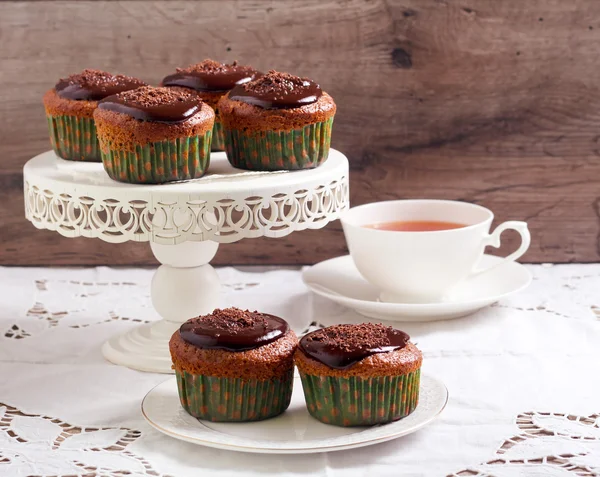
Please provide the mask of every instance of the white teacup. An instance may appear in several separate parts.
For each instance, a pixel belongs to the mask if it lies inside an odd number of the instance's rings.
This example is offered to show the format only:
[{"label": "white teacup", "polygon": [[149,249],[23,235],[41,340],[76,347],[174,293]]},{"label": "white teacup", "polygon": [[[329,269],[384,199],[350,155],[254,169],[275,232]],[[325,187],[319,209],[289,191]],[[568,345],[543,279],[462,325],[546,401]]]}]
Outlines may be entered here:
[{"label": "white teacup", "polygon": [[[506,262],[515,261],[526,252],[530,244],[530,236],[526,222],[514,221],[503,222],[489,235],[489,230],[494,216],[491,211],[481,206],[464,202],[440,200],[399,200],[371,203],[352,208],[342,215],[341,220],[349,251],[357,268],[366,280],[382,290],[380,300],[388,302],[415,303],[430,303],[442,301],[455,286],[470,276],[487,272]],[[521,246],[501,262],[485,270],[476,267],[482,257],[486,246],[500,247],[500,234],[507,229],[516,230],[521,236]],[[398,221],[436,221],[464,224],[464,227],[437,231],[390,231],[367,227],[377,224]]]}]

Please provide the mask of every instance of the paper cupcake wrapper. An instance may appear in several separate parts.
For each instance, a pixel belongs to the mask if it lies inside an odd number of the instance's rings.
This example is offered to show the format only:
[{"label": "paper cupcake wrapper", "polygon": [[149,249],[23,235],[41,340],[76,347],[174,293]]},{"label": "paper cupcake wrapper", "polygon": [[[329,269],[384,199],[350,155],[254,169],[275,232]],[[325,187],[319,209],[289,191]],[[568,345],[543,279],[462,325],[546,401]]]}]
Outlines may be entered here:
[{"label": "paper cupcake wrapper", "polygon": [[214,151],[225,151],[225,143],[222,125],[219,121],[215,120],[213,128],[213,134],[211,150]]},{"label": "paper cupcake wrapper", "polygon": [[192,416],[200,419],[221,422],[258,421],[276,416],[284,412],[290,404],[293,386],[293,369],[280,379],[263,380],[219,377],[192,374],[176,370],[178,388],[181,405]]},{"label": "paper cupcake wrapper", "polygon": [[311,415],[323,423],[341,426],[357,426],[381,424],[397,420],[407,416],[416,408],[418,402],[420,378],[420,370],[405,375],[367,378],[355,377],[346,378],[308,375],[300,372],[307,407]]},{"label": "paper cupcake wrapper", "polygon": [[316,167],[327,159],[329,152],[333,117],[325,121],[309,125],[302,128],[289,131],[272,131],[248,132],[232,129],[224,128],[225,148],[229,162],[235,167],[245,169],[266,171],[307,169]]},{"label": "paper cupcake wrapper", "polygon": [[51,144],[56,154],[60,157],[67,160],[100,162],[101,160],[95,125],[92,118],[82,118],[75,116],[62,115],[58,116],[53,116],[47,115],[48,124]]},{"label": "paper cupcake wrapper", "polygon": [[136,145],[134,152],[113,149],[109,148],[108,152],[101,151],[102,159],[105,170],[112,179],[123,182],[136,183],[154,184],[199,178],[205,173],[209,165],[212,131],[208,131],[202,136],[197,136],[181,138],[171,141],[162,141],[140,145]]}]

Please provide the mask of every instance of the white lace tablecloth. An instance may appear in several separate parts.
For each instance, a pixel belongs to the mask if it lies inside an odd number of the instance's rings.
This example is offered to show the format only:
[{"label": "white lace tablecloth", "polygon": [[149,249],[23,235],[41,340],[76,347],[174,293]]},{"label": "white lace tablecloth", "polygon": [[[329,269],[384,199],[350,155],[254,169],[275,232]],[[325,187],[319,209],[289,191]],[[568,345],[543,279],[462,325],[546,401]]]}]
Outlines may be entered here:
[{"label": "white lace tablecloth", "polygon": [[[437,421],[415,434],[382,444],[355,450],[311,455],[254,455],[205,448],[171,439],[150,428],[141,417],[140,404],[145,394],[167,376],[138,372],[106,363],[100,352],[101,344],[110,336],[147,321],[158,319],[149,302],[149,284],[153,270],[96,268],[80,269],[0,268],[0,477],[49,476],[163,477],[284,475],[289,476],[499,476],[600,476],[600,265],[530,266],[535,278],[529,289],[475,315],[451,321],[423,324],[401,324],[424,352],[424,371],[443,379],[450,392],[449,405]],[[223,282],[222,305],[235,305],[262,310],[299,320],[324,324],[363,321],[362,316],[309,293],[296,270],[279,270],[257,273],[226,268],[218,270]]]}]

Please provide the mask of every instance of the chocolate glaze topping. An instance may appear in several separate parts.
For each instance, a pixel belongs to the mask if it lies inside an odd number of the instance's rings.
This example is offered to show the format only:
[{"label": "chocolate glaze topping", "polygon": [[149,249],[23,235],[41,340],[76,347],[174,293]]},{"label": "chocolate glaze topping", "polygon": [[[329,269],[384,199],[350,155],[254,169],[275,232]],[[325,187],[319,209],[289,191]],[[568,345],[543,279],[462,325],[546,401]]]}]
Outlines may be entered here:
[{"label": "chocolate glaze topping", "polygon": [[183,340],[192,345],[202,349],[222,349],[235,352],[248,350],[257,348],[277,340],[288,332],[289,326],[286,321],[276,316],[257,312],[244,311],[236,308],[215,309],[211,314],[191,319],[185,322],[180,328],[180,335]]},{"label": "chocolate glaze topping", "polygon": [[373,354],[390,352],[405,347],[410,338],[405,332],[378,324],[365,323],[356,325],[346,324],[333,326],[315,331],[304,336],[300,341],[300,347],[305,354],[331,368],[340,369],[345,369]]},{"label": "chocolate glaze topping", "polygon": [[319,85],[306,78],[302,78],[286,73],[270,70],[267,74],[247,83],[235,87],[229,94],[229,99],[244,102],[267,109],[274,109],[293,108],[298,107],[316,102],[322,96],[322,91]]},{"label": "chocolate glaze topping", "polygon": [[122,75],[115,75],[102,71],[90,69],[85,69],[81,73],[72,75],[66,78],[60,79],[55,86],[55,90],[60,97],[73,100],[79,100],[98,101],[108,96],[137,88],[147,84],[139,79]]},{"label": "chocolate glaze topping", "polygon": [[156,122],[175,123],[187,120],[199,111],[202,106],[202,101],[195,93],[184,90],[175,90],[167,88],[158,88],[150,86],[145,86],[140,88],[110,96],[100,101],[97,108],[104,109],[128,115],[139,120]]},{"label": "chocolate glaze topping", "polygon": [[165,77],[162,81],[162,86],[177,86],[190,88],[199,91],[219,92],[220,91],[229,91],[237,85],[248,82],[256,78],[260,73],[250,66],[239,66],[235,60],[232,64],[223,64],[213,60],[207,59],[198,64],[192,65],[184,69],[178,67],[175,73]]}]

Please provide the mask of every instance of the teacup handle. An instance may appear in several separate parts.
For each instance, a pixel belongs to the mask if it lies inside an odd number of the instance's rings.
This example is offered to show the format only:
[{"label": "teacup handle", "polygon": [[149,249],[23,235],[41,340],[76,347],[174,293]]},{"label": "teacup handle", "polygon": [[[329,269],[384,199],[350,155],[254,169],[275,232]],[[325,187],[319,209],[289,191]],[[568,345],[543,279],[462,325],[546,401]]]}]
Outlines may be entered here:
[{"label": "teacup handle", "polygon": [[531,239],[529,230],[526,222],[518,221],[508,221],[497,226],[495,230],[484,239],[484,246],[491,246],[497,249],[501,244],[501,234],[506,230],[515,230],[521,235],[521,243],[518,249],[496,264],[486,268],[480,269],[475,269],[470,276],[478,275],[492,270],[505,263],[514,261],[521,257],[529,248]]}]

